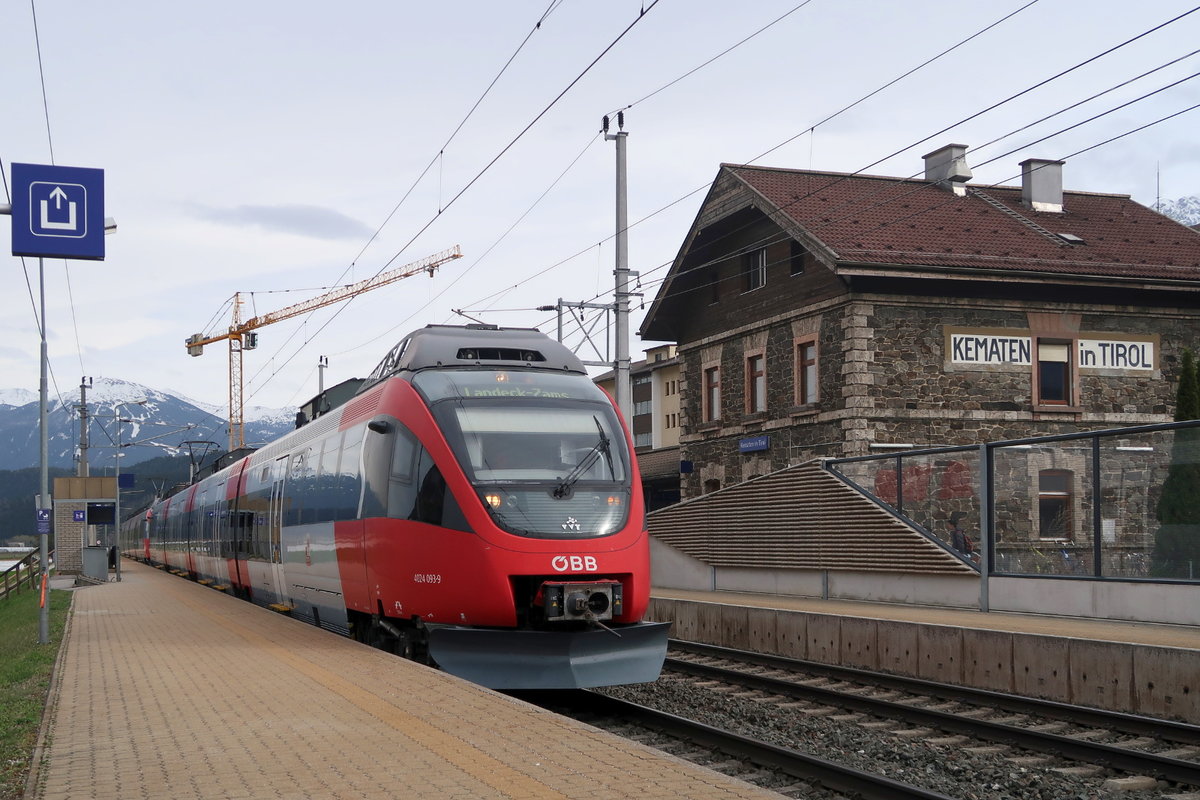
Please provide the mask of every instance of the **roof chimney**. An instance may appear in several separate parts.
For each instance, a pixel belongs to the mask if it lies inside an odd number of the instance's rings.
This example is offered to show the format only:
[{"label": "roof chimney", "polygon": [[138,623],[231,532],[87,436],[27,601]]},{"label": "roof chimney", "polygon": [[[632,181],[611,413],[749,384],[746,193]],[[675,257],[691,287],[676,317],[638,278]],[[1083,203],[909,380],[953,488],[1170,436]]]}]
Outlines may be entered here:
[{"label": "roof chimney", "polygon": [[1019,163],[1022,170],[1022,202],[1026,207],[1039,212],[1063,213],[1062,165],[1066,162],[1061,161],[1038,159],[1028,159]]},{"label": "roof chimney", "polygon": [[967,146],[962,144],[949,144],[924,156],[926,181],[950,190],[958,196],[963,196],[967,193],[964,184],[972,178],[972,173],[966,162],[965,155]]}]

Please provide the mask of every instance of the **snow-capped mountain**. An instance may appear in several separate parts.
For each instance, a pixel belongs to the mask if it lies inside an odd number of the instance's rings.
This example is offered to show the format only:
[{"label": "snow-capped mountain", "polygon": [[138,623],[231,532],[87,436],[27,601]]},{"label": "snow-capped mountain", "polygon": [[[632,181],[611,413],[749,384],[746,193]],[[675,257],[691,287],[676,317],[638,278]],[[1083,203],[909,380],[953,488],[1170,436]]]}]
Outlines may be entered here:
[{"label": "snow-capped mountain", "polygon": [[1158,209],[1160,213],[1183,224],[1191,226],[1200,224],[1200,196],[1190,196],[1173,200],[1163,201]]},{"label": "snow-capped mountain", "polygon": [[30,402],[37,402],[38,398],[38,394],[22,389],[17,388],[13,389],[0,389],[0,406],[6,405],[11,406],[19,406],[24,405]]},{"label": "snow-capped mountain", "polygon": [[[226,409],[198,403],[179,395],[120,380],[96,377],[87,392],[90,444],[87,459],[94,475],[116,464],[118,451],[123,471],[133,464],[158,456],[186,453],[183,441],[213,441],[222,452],[228,445]],[[37,466],[39,462],[38,394],[22,389],[0,389],[0,469],[9,470]],[[70,395],[51,396],[48,407],[49,449],[50,465],[72,470],[75,466],[80,436],[80,397],[76,386]],[[270,442],[294,427],[295,409],[246,408],[245,413],[245,437],[248,445]]]}]

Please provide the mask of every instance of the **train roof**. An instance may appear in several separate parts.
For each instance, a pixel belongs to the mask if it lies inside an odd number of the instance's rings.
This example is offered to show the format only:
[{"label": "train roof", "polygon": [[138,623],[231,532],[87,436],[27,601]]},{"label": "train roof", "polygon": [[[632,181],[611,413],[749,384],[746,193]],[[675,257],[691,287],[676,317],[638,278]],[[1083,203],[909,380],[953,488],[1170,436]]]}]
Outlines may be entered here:
[{"label": "train roof", "polygon": [[383,379],[401,372],[414,372],[427,369],[466,368],[477,367],[538,369],[586,374],[586,369],[578,357],[565,346],[533,328],[504,328],[491,325],[469,324],[464,326],[430,325],[409,334],[388,353],[362,385],[360,392]]}]

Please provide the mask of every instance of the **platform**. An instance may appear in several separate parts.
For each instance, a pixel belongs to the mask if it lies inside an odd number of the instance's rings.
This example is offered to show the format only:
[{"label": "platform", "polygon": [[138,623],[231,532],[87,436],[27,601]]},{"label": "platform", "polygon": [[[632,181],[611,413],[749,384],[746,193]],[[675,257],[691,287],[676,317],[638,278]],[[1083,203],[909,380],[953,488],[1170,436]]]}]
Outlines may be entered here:
[{"label": "platform", "polygon": [[799,659],[888,672],[931,680],[1200,724],[1200,629],[1195,626],[1117,621],[872,602],[719,591],[712,592],[655,588],[647,618],[673,622],[673,638],[779,654]]},{"label": "platform", "polygon": [[55,676],[30,798],[322,798],[706,798],[766,798],[778,795],[445,674],[429,669],[149,567],[126,561],[122,582],[78,589]]}]

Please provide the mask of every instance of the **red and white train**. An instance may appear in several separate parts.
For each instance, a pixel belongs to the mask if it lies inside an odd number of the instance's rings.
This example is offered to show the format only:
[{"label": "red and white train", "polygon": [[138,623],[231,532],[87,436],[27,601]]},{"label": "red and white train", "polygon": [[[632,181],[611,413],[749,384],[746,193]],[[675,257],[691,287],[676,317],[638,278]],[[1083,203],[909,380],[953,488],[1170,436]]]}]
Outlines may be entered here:
[{"label": "red and white train", "polygon": [[470,326],[428,326],[409,335],[394,348],[349,401],[197,483],[156,503],[143,520],[130,520],[123,529],[124,554],[222,585],[260,605],[289,608],[292,616],[427,663],[494,689],[572,688],[656,680],[665,656],[669,623],[641,622],[650,596],[649,554],[642,493],[628,433],[610,398],[592,383],[579,360],[565,347],[534,330]]}]

